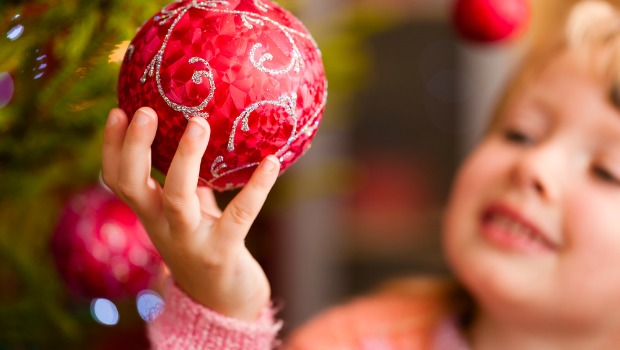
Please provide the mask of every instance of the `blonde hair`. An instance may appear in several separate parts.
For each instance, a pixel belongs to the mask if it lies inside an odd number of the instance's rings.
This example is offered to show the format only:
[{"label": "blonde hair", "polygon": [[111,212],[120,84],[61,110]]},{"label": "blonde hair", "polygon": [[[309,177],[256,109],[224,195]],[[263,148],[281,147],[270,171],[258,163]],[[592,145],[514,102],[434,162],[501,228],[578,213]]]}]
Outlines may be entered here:
[{"label": "blonde hair", "polygon": [[506,89],[498,104],[488,129],[492,129],[497,123],[512,98],[525,88],[556,56],[568,51],[577,55],[591,71],[594,76],[605,84],[609,93],[610,101],[620,109],[620,13],[617,8],[608,2],[600,0],[584,0],[573,5],[564,21],[556,29],[549,32],[543,37],[535,40],[528,54]]}]

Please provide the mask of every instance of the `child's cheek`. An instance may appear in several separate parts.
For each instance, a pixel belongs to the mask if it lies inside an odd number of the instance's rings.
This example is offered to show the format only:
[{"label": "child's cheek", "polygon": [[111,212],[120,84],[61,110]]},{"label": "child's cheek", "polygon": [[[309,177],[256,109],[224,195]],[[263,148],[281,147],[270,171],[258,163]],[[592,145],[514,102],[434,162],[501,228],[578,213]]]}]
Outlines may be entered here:
[{"label": "child's cheek", "polygon": [[506,157],[502,157],[496,152],[498,148],[491,141],[487,140],[478,147],[463,164],[456,177],[444,218],[444,248],[450,260],[457,260],[474,251],[478,251],[480,242],[480,215],[489,203],[497,199],[506,188],[508,162]]},{"label": "child's cheek", "polygon": [[590,189],[583,189],[575,188],[566,198],[565,210],[562,216],[563,223],[561,229],[568,253],[578,254],[595,261],[609,261],[613,260],[620,263],[620,204],[612,201],[612,190],[597,194]]},{"label": "child's cheek", "polygon": [[444,241],[445,247],[449,255],[456,254],[461,254],[464,247],[469,245],[477,229],[479,213],[483,204],[488,196],[484,187],[489,185],[489,158],[483,148],[479,148],[465,161],[457,174],[450,196],[444,219]]},{"label": "child's cheek", "polygon": [[459,185],[471,195],[475,197],[482,197],[485,193],[485,189],[489,189],[489,185],[496,184],[505,180],[506,171],[509,166],[509,157],[496,140],[491,139],[482,143],[478,148],[464,164],[458,176],[459,180]]},{"label": "child's cheek", "polygon": [[[616,272],[620,262],[620,210],[620,206],[612,204],[609,198],[599,197],[583,188],[576,188],[566,197],[561,227],[564,244],[564,248],[560,253],[558,266],[561,267],[562,285],[563,289],[572,291],[572,298],[583,301],[589,300],[592,304],[588,306],[593,312],[597,310],[609,310],[620,306],[620,275]],[[591,195],[585,197],[586,192]]]}]

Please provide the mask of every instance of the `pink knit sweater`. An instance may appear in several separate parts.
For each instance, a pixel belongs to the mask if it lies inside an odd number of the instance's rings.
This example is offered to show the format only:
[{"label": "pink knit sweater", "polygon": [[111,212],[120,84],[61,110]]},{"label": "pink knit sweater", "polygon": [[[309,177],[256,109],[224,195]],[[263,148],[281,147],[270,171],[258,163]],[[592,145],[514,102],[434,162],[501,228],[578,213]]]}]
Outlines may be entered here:
[{"label": "pink knit sweater", "polygon": [[165,311],[147,327],[153,350],[187,350],[198,349],[221,350],[269,350],[281,347],[290,350],[468,350],[467,346],[454,324],[442,309],[427,300],[412,300],[406,295],[390,293],[383,293],[359,298],[347,304],[331,309],[317,317],[292,335],[288,342],[284,345],[277,341],[277,334],[281,327],[281,322],[275,320],[272,309],[266,308],[257,322],[247,322],[234,319],[218,314],[198,304],[171,283],[165,293]]}]

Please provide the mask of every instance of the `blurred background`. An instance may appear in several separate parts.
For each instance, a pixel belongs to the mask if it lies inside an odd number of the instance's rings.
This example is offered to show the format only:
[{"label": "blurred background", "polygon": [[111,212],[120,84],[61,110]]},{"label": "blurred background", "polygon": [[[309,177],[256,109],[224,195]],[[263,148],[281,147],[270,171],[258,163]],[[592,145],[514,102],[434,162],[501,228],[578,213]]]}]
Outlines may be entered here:
[{"label": "blurred background", "polygon": [[[477,140],[506,79],[537,32],[555,24],[572,1],[556,0],[532,1],[532,18],[525,34],[495,44],[474,44],[456,36],[451,20],[452,0],[288,0],[278,2],[303,21],[321,47],[329,85],[329,96],[323,122],[311,150],[280,178],[247,240],[272,281],[274,301],[283,308],[279,315],[285,320],[285,333],[327,307],[368,290],[387,279],[415,275],[449,275],[440,250],[440,217],[456,167]],[[2,0],[0,7],[0,349],[148,349],[143,327],[162,306],[160,279],[148,282],[148,276],[160,274],[161,264],[132,213],[98,185],[102,132],[108,110],[117,105],[116,86],[124,44],[133,37],[137,27],[167,4],[168,0]],[[224,205],[234,194],[223,193],[217,198]]]}]

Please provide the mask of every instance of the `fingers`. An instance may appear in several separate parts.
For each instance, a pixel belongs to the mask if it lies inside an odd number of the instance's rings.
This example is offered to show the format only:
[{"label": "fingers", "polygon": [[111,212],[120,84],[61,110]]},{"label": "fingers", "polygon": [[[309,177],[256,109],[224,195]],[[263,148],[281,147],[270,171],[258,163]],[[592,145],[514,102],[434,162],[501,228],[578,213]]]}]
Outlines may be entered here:
[{"label": "fingers", "polygon": [[230,203],[225,209],[221,219],[217,224],[217,231],[221,238],[237,240],[243,241],[253,222],[257,216],[265,201],[279,174],[280,164],[278,160],[275,156],[269,156],[264,159],[256,170],[248,183]]},{"label": "fingers", "polygon": [[196,193],[200,202],[200,206],[203,213],[214,218],[218,218],[221,217],[221,211],[216,200],[212,189],[206,186],[199,186],[196,191]]},{"label": "fingers", "polygon": [[123,110],[117,108],[110,110],[104,131],[103,145],[102,150],[102,177],[104,182],[108,187],[113,188],[117,182],[117,179],[120,157],[127,127],[127,117]]},{"label": "fingers", "polygon": [[[167,174],[164,187],[163,197],[165,214],[172,227],[183,228],[197,228],[201,219],[201,203],[197,193],[197,186],[201,161],[208,144],[210,133],[209,125],[204,119],[195,117],[190,120],[182,137]],[[186,230],[178,230],[182,232]]]},{"label": "fingers", "polygon": [[151,166],[151,147],[157,128],[157,117],[153,109],[143,107],[136,112],[126,131],[118,163],[118,172],[115,191],[123,199],[141,216],[145,216],[149,219],[157,214],[157,193],[160,189],[157,183],[150,178]]}]

